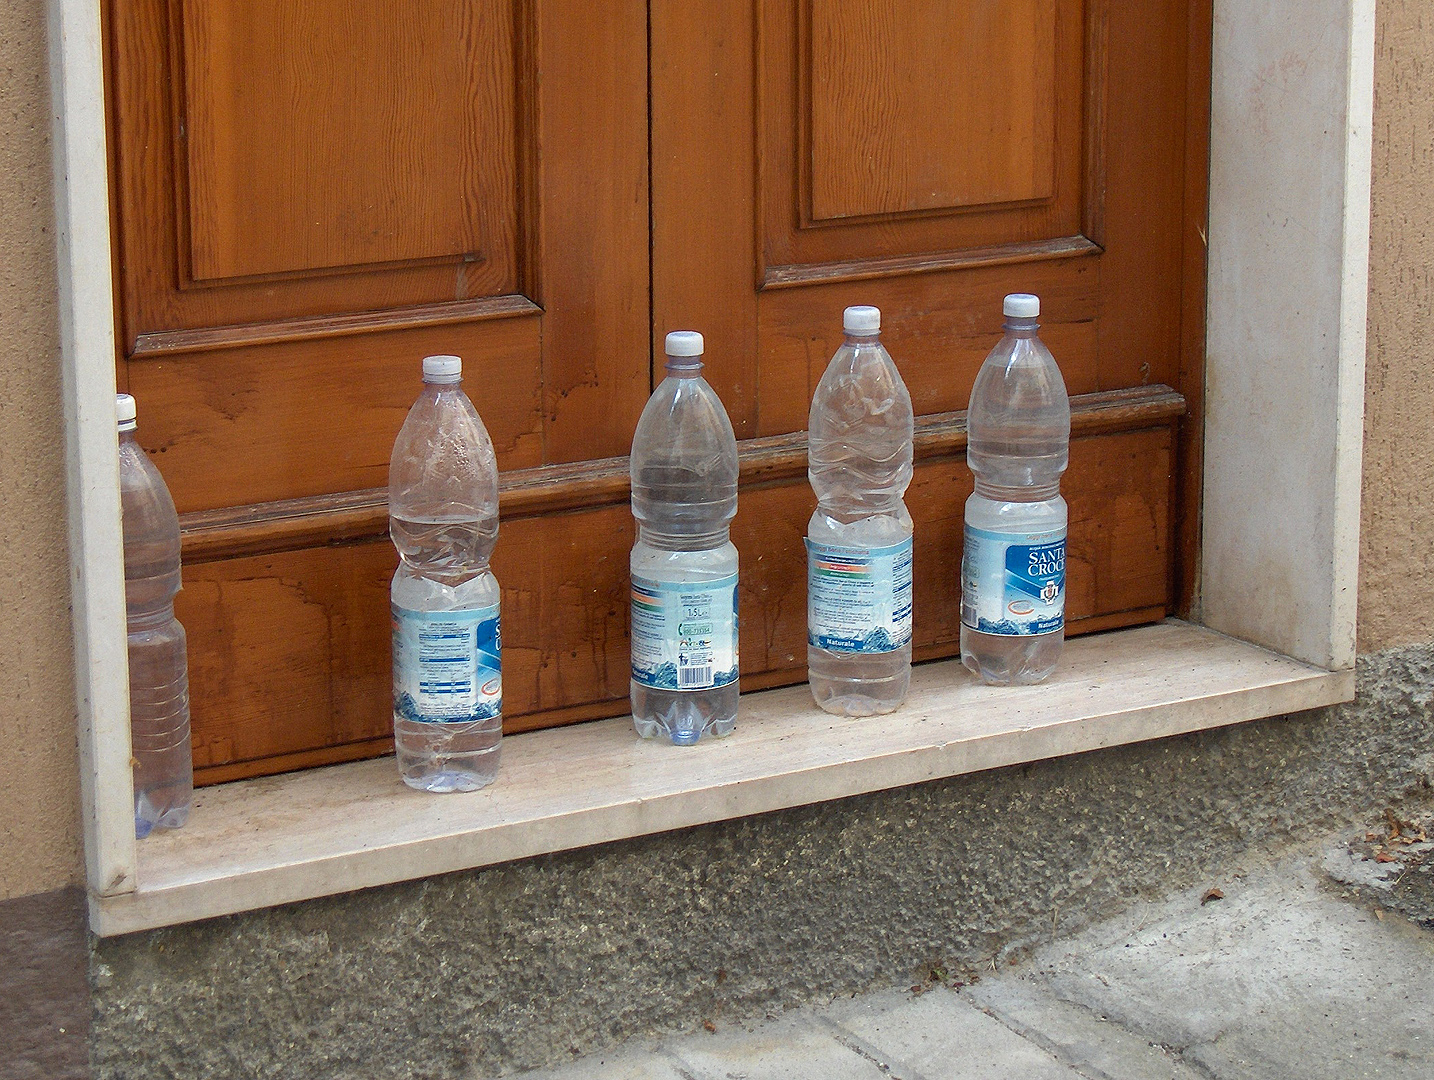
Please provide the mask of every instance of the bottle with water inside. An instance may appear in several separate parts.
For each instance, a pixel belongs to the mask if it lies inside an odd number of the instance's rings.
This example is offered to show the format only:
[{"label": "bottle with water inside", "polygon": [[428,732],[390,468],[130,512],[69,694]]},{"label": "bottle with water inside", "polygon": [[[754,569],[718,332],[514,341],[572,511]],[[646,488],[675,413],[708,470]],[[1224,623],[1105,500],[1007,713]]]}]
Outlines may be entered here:
[{"label": "bottle with water inside", "polygon": [[631,554],[631,702],[636,732],[645,739],[661,735],[680,745],[694,744],[705,734],[722,737],[733,731],[739,702],[737,592],[739,555],[728,534],[737,503],[738,461],[734,431],[719,398],[702,376],[703,338],[698,332],[673,332],[666,335],[666,377],[653,394],[638,421],[630,458],[632,510],[637,523],[637,539]]},{"label": "bottle with water inside", "polygon": [[1028,294],[1010,294],[1004,299],[1004,336],[983,363],[973,386],[968,415],[968,460],[976,486],[966,504],[962,580],[962,663],[989,684],[1038,683],[1054,670],[1063,648],[1067,506],[1059,491],[1059,479],[1067,467],[1070,424],[1069,400],[1058,365],[1038,336],[1039,298]]},{"label": "bottle with water inside", "polygon": [[816,704],[831,714],[859,716],[891,712],[905,700],[910,682],[912,622],[912,520],[902,499],[913,475],[913,406],[903,380],[879,338],[880,312],[876,307],[853,306],[843,312],[845,340],[832,359],[816,390],[809,415],[809,478],[819,502],[808,526],[808,678]]},{"label": "bottle with water inside", "polygon": [[116,407],[119,436],[119,461],[126,598],[135,833],[142,840],[156,828],[178,828],[186,822],[192,802],[193,781],[185,630],[175,617],[174,599],[181,587],[180,531],[175,505],[159,472],[136,441],[136,404],[129,394],[119,394]]},{"label": "bottle with water inside", "polygon": [[472,791],[493,782],[498,772],[501,731],[501,652],[498,584],[488,566],[498,532],[498,475],[492,442],[477,412],[461,387],[461,359],[455,356],[429,356],[422,361],[424,389],[412,407],[394,444],[389,473],[390,534],[401,558],[391,586],[395,748],[401,776],[410,787],[433,792]]}]

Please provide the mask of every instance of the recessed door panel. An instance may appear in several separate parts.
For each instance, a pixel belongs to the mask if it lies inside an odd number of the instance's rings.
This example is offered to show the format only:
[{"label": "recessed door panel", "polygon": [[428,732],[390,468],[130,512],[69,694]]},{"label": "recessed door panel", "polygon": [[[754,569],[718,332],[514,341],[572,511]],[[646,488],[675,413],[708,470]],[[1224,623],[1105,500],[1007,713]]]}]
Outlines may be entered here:
[{"label": "recessed door panel", "polygon": [[289,274],[443,258],[470,264],[469,296],[518,292],[518,111],[523,105],[517,83],[514,4],[500,0],[428,5],[401,0],[350,0],[339,19],[333,5],[307,0],[186,0],[182,8],[183,127],[180,193],[187,205],[190,277],[196,282],[269,274]]},{"label": "recessed door panel", "polygon": [[[1055,190],[1057,3],[1053,0],[958,4],[937,0],[898,4],[874,4],[853,0],[812,0],[807,101],[811,136],[811,222],[1035,201],[1051,198]],[[1063,151],[1077,155],[1080,147],[1069,144]]]}]

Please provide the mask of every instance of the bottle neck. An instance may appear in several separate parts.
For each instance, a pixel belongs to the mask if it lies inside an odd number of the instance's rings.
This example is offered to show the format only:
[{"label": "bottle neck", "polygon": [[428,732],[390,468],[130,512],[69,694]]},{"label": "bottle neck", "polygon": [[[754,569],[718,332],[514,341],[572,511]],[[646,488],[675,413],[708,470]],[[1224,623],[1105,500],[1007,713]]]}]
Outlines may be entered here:
[{"label": "bottle neck", "polygon": [[664,369],[668,377],[683,379],[695,379],[701,377],[704,367],[701,357],[678,357],[668,356],[665,362]]},{"label": "bottle neck", "polygon": [[1012,316],[1007,316],[1003,324],[1003,330],[1009,336],[1027,339],[1037,337],[1040,325],[1037,318],[1023,318]]},{"label": "bottle neck", "polygon": [[862,333],[856,333],[847,331],[844,337],[844,344],[852,348],[869,347],[880,344],[880,332]]}]

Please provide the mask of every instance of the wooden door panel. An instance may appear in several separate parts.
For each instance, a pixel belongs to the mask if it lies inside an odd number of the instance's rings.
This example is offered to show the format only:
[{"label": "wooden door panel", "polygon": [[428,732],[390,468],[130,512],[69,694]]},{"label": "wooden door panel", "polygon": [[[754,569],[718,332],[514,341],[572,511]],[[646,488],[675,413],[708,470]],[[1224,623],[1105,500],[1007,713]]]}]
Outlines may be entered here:
[{"label": "wooden door panel", "polygon": [[194,511],[328,495],[382,484],[394,435],[419,389],[418,360],[428,352],[456,352],[466,359],[466,385],[492,433],[503,470],[623,454],[649,390],[646,14],[619,0],[600,0],[580,27],[562,5],[536,0],[467,0],[439,8],[390,0],[274,2],[137,0],[108,7],[123,322],[120,381],[141,401],[141,441],[160,462],[183,510]]},{"label": "wooden door panel", "polygon": [[960,261],[956,253],[988,249],[1033,249],[1082,236],[1087,204],[1101,193],[1085,191],[1085,146],[1098,139],[1099,115],[1082,109],[1085,89],[1102,60],[1086,47],[1087,28],[1082,0],[1018,0],[956,5],[920,0],[875,5],[861,0],[791,0],[760,5],[754,135],[760,147],[761,281],[818,280],[850,263],[918,256]]},{"label": "wooden door panel", "polygon": [[805,104],[810,113],[811,222],[1041,200],[1054,195],[1057,14],[1056,0],[1024,0],[1018,3],[951,4],[945,0],[876,5],[856,0],[813,0],[809,8],[809,90]]},{"label": "wooden door panel", "polygon": [[184,122],[191,274],[196,281],[443,258],[484,264],[472,296],[518,292],[519,195],[517,176],[514,4],[500,0],[471,4],[414,5],[406,0],[353,0],[340,20],[329,6],[308,0],[187,0],[183,5]]},{"label": "wooden door panel", "polygon": [[[830,359],[842,342],[841,311],[850,304],[875,304],[883,311],[883,340],[902,373],[918,415],[966,409],[977,369],[1001,334],[1001,299],[1010,288],[1013,271],[1008,265],[761,291],[758,301],[759,379],[763,391],[757,405],[759,434],[770,435],[806,428],[812,395]],[[1100,308],[1100,263],[1087,257],[1028,263],[1022,269],[1022,287],[1043,296],[1042,337],[1059,361],[1069,394],[1084,394],[1110,388],[1101,385],[1095,326]]]},{"label": "wooden door panel", "polygon": [[[187,529],[185,583],[176,608],[190,636],[194,739],[201,783],[384,752],[391,729],[388,582],[397,558],[386,536],[381,492],[352,507],[331,506],[335,521],[325,532],[310,522],[271,519],[234,529]],[[510,732],[625,712],[628,707],[628,555],[633,539],[624,458],[563,471],[546,468],[506,474],[494,567],[503,591],[505,730]],[[1182,406],[1179,396],[1163,388],[1077,398],[1067,498],[1071,506],[1068,600],[1072,632],[1150,621],[1166,609],[1170,543],[1169,499],[1174,423]],[[802,435],[746,442],[742,452],[742,487],[732,536],[741,554],[742,667],[744,689],[804,681],[806,624],[804,531],[813,506]],[[972,486],[964,461],[964,416],[957,414],[923,420],[917,435],[918,462],[908,500],[915,523],[915,647],[921,658],[952,654],[959,640],[959,615],[948,599],[958,594],[963,503]],[[263,534],[259,544],[245,542],[245,528]]]},{"label": "wooden door panel", "polygon": [[956,651],[961,504],[969,488],[961,414],[979,363],[999,334],[1001,295],[1036,290],[1045,300],[1045,333],[1077,398],[1076,440],[1065,488],[1071,506],[1071,632],[1160,618],[1174,596],[1171,529],[1189,536],[1199,431],[1176,429],[1183,394],[1198,392],[1201,254],[1191,246],[1203,190],[1199,98],[1209,73],[1188,28],[1207,26],[1208,0],[1001,0],[956,6],[929,0],[650,0],[594,0],[579,10],[554,0],[458,0],[442,9],[390,0],[106,0],[122,383],[140,399],[141,436],[184,511],[186,588],[179,605],[192,639],[196,760],[204,783],[383,752],[390,743],[386,583],[393,565],[382,494],[393,437],[418,389],[418,358],[433,351],[463,354],[468,389],[493,435],[503,473],[502,528],[494,565],[503,586],[508,731],[624,712],[627,692],[627,451],[666,331],[690,327],[706,334],[708,371],[742,441],[743,486],[734,535],[742,552],[744,689],[804,678],[803,528],[811,507],[802,438],[812,391],[839,341],[842,306],[876,302],[918,411],[918,468],[909,499],[917,524],[917,657]]},{"label": "wooden door panel", "polygon": [[145,334],[235,326],[516,294],[536,300],[536,243],[534,21],[532,4],[474,0],[436,8],[385,0],[247,3],[236,0],[109,0],[110,79],[119,226],[122,345],[128,352]]},{"label": "wooden door panel", "polygon": [[543,460],[541,321],[539,314],[310,340],[295,340],[137,360],[129,363],[129,390],[142,405],[141,438],[161,468],[181,513],[314,496],[385,485],[394,439],[421,387],[420,362],[425,354],[453,352],[465,356],[465,385],[492,437],[501,469],[538,466]]}]

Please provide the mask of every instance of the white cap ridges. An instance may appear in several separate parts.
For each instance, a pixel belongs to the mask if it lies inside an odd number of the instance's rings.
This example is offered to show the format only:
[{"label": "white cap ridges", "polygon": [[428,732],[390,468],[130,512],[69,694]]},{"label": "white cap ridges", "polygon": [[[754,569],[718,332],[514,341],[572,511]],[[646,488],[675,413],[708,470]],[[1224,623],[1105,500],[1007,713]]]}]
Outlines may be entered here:
[{"label": "white cap ridges", "polygon": [[422,370],[425,381],[448,381],[461,378],[462,370],[462,363],[461,358],[455,355],[432,355],[424,358],[422,362]]},{"label": "white cap ridges", "polygon": [[129,394],[119,393],[116,398],[116,417],[119,431],[135,430],[137,426],[136,418],[137,414],[135,399]]},{"label": "white cap ridges", "polygon": [[1003,315],[1007,317],[1022,318],[1037,318],[1040,313],[1040,301],[1037,295],[1025,293],[1014,293],[1006,295],[1003,302]]},{"label": "white cap ridges", "polygon": [[878,307],[863,305],[845,307],[843,314],[843,325],[845,333],[856,335],[866,335],[875,334],[880,331],[880,311]]},{"label": "white cap ridges", "polygon": [[665,353],[671,357],[701,357],[704,352],[704,340],[701,333],[693,331],[674,331],[667,334],[665,340]]}]

